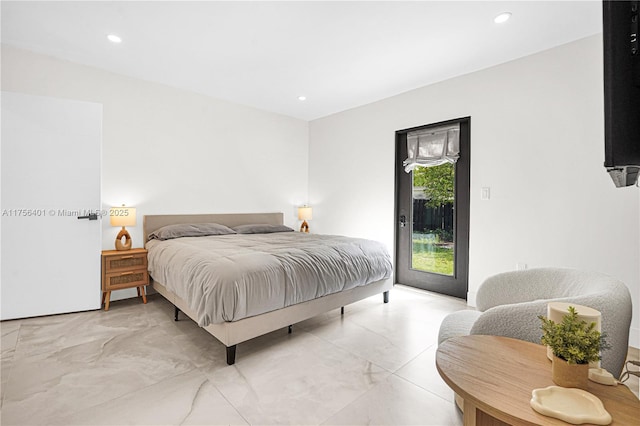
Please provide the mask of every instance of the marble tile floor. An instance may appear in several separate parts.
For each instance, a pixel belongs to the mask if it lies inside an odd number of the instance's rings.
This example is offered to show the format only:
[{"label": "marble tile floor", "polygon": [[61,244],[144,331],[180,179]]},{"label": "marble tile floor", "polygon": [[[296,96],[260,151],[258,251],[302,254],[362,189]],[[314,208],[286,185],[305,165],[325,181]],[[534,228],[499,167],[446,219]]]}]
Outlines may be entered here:
[{"label": "marble tile floor", "polygon": [[430,425],[462,425],[462,418],[453,401],[453,394],[437,373],[434,362],[439,324],[448,313],[467,308],[464,301],[396,285],[392,291],[390,304],[382,304],[382,296],[373,297],[346,307],[344,317],[336,310],[294,325],[292,335],[283,329],[238,345],[235,366],[226,366],[224,346],[186,317],[177,322],[173,322],[173,307],[159,295],[152,295],[145,306],[135,299],[113,302],[108,312],[96,311],[2,322],[0,420],[1,425],[194,425],[239,424],[353,425],[357,424]]}]

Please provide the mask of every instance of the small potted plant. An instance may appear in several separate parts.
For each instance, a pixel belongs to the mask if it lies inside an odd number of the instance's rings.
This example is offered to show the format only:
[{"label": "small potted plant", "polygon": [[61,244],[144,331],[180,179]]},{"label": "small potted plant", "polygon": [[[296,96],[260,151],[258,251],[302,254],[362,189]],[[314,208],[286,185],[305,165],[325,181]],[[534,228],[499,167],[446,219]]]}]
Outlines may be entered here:
[{"label": "small potted plant", "polygon": [[569,306],[568,313],[564,315],[562,320],[559,324],[543,316],[538,316],[542,323],[541,327],[543,334],[541,343],[549,346],[554,356],[552,362],[552,379],[558,386],[569,387],[586,388],[588,381],[589,363],[601,359],[600,350],[608,348],[604,335],[597,330],[595,321],[589,324],[578,317],[578,313],[573,306]]}]

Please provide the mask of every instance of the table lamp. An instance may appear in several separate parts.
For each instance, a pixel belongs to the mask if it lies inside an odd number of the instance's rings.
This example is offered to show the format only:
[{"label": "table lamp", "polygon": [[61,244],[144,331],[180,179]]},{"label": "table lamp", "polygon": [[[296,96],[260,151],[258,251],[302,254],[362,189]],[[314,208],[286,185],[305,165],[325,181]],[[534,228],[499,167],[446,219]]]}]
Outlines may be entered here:
[{"label": "table lamp", "polygon": [[[116,250],[127,250],[131,249],[132,243],[130,235],[124,226],[136,226],[136,209],[131,207],[125,207],[124,205],[120,207],[112,207],[110,210],[110,222],[111,226],[121,226],[122,228],[118,234],[115,241],[115,246]],[[123,236],[125,240],[123,244],[122,240]]]},{"label": "table lamp", "polygon": [[307,222],[307,220],[311,220],[312,218],[312,208],[308,206],[304,205],[306,206],[299,207],[298,210],[298,219],[303,221],[302,226],[301,224],[300,232],[304,232],[308,233],[309,231],[309,226]]}]

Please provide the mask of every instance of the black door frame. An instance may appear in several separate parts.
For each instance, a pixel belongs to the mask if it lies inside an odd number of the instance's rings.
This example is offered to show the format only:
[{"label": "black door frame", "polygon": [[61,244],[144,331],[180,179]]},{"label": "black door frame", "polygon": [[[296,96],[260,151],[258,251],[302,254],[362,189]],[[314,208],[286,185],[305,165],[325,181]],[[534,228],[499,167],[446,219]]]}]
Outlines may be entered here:
[{"label": "black door frame", "polygon": [[[394,282],[407,285],[456,297],[466,299],[468,290],[469,242],[470,179],[470,116],[432,124],[396,131],[395,144],[395,186],[394,237],[395,257]],[[448,276],[411,269],[411,236],[407,237],[407,232],[412,229],[413,217],[413,207],[408,211],[402,204],[412,198],[412,189],[411,174],[405,172],[402,163],[407,157],[406,139],[409,132],[456,124],[460,123],[460,157],[456,163],[454,213],[455,211],[455,268],[453,276]],[[410,219],[406,221],[407,226],[402,226],[400,220],[401,214]]]}]

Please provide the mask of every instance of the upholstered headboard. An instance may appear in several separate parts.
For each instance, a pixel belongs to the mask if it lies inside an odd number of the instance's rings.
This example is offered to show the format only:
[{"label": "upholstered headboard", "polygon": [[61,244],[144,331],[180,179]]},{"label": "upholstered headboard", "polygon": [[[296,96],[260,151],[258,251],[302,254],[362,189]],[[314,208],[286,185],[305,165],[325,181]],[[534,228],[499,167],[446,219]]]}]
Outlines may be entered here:
[{"label": "upholstered headboard", "polygon": [[196,214],[174,215],[144,215],[143,222],[144,241],[146,242],[149,234],[164,226],[176,224],[195,223],[217,223],[231,227],[246,224],[260,224],[283,225],[283,213],[278,212],[276,213],[250,213],[228,214]]}]

